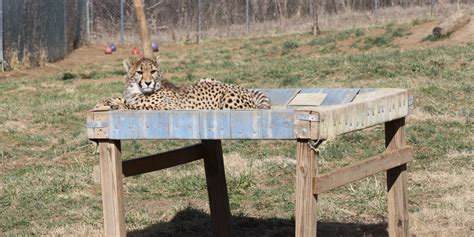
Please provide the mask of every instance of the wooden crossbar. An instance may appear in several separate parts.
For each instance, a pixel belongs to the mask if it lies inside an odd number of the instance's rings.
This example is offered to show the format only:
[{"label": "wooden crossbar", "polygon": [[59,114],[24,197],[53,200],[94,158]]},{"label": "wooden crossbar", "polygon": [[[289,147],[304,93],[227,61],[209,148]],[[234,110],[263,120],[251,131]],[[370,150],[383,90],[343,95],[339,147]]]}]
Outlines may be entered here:
[{"label": "wooden crossbar", "polygon": [[413,152],[411,146],[405,146],[399,149],[391,151],[387,151],[383,153],[364,160],[349,166],[341,168],[331,172],[313,178],[313,194],[319,194],[335,188],[361,179],[398,166],[409,162],[413,160]]},{"label": "wooden crossbar", "polygon": [[201,143],[193,145],[174,150],[161,153],[128,160],[122,161],[122,172],[125,177],[133,176],[136,175],[168,168],[198,160],[204,157],[203,147]]}]

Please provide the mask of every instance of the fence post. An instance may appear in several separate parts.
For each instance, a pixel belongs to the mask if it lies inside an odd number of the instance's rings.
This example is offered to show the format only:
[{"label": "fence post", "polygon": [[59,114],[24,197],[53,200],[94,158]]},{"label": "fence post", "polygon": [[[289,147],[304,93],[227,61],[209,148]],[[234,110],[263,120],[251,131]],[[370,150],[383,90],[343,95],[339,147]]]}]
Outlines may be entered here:
[{"label": "fence post", "polygon": [[202,5],[201,0],[198,0],[198,28],[197,43],[200,44],[201,42],[201,25],[202,9]]},{"label": "fence post", "polygon": [[[309,5],[310,3],[310,9],[312,21],[312,34],[315,35],[319,35],[320,33],[319,25],[318,12],[318,4],[317,0],[310,0]],[[316,3],[312,2],[315,1],[316,1]]]},{"label": "fence post", "polygon": [[3,73],[4,69],[4,62],[3,45],[3,0],[0,0],[0,69]]},{"label": "fence post", "polygon": [[123,44],[124,44],[125,40],[124,31],[124,0],[121,0],[120,3],[120,43]]},{"label": "fence post", "polygon": [[374,0],[374,15],[377,16],[378,15],[379,1],[380,0]]},{"label": "fence post", "polygon": [[87,0],[86,3],[86,29],[87,41],[90,42],[91,40],[91,24],[90,26],[91,21],[90,16],[90,11],[91,7],[90,2],[92,0]]},{"label": "fence post", "polygon": [[434,9],[434,0],[430,0],[430,17],[433,17]]},{"label": "fence post", "polygon": [[89,38],[91,42],[92,41],[93,29],[94,31],[93,26],[94,22],[93,17],[93,0],[89,0],[89,22],[90,20],[89,24],[90,32]]},{"label": "fence post", "polygon": [[250,6],[249,1],[251,0],[246,0],[246,33],[249,33],[250,31],[250,15],[249,17]]}]

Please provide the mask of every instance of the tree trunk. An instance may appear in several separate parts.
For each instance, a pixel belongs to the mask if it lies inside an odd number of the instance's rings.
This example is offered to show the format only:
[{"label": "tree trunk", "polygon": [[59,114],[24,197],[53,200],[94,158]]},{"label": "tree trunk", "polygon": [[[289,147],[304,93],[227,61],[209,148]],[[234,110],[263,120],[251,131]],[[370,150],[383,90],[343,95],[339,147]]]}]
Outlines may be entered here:
[{"label": "tree trunk", "polygon": [[319,4],[319,0],[311,0],[313,10],[312,8],[313,15],[312,18],[313,18],[312,33],[314,35],[319,35],[320,33],[318,14]]},{"label": "tree trunk", "polygon": [[141,0],[134,0],[133,2],[137,18],[138,25],[139,27],[139,31],[143,49],[144,56],[148,58],[153,58],[153,52],[151,46],[151,41],[148,30],[147,25],[146,17],[145,17],[143,5]]},{"label": "tree trunk", "polygon": [[433,29],[433,35],[438,36],[444,36],[449,34],[455,31],[460,28],[466,24],[470,21],[470,14],[466,11],[458,11],[443,21],[437,26]]}]

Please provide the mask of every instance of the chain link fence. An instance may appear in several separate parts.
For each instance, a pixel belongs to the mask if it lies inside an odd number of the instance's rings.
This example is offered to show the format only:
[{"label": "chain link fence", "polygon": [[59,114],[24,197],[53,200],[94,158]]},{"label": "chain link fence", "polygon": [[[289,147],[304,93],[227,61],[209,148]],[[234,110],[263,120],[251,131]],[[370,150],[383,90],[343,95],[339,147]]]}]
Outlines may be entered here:
[{"label": "chain link fence", "polygon": [[[446,16],[459,9],[468,9],[472,12],[474,0],[233,0],[143,0],[151,36],[157,41],[180,41],[193,42],[210,38],[284,34],[296,32],[307,32],[317,28],[324,30],[333,29],[356,28],[377,24],[397,23],[410,21],[416,19],[436,19]],[[6,64],[13,67],[17,64],[30,65],[40,65],[47,61],[53,61],[64,57],[84,41],[134,43],[139,42],[136,20],[132,0],[44,0],[40,1],[26,0],[0,0],[0,61],[2,68]]]},{"label": "chain link fence", "polygon": [[12,67],[19,65],[30,66],[41,65],[48,61],[53,61],[64,57],[83,42],[87,41],[85,25],[86,27],[87,0],[68,0],[64,1],[48,0],[37,1],[25,0],[0,0],[0,17],[2,29],[0,34],[1,48],[1,59],[2,69]]},{"label": "chain link fence", "polygon": [[[446,16],[461,8],[473,8],[474,0],[237,0],[233,1],[219,0],[143,0],[149,28],[152,38],[162,41],[198,41],[203,38],[230,37],[237,37],[250,34],[255,35],[282,34],[309,31],[317,26],[321,29],[335,29],[365,27],[369,25],[406,22],[416,19],[435,19]],[[90,0],[90,40],[95,42],[106,41],[116,41],[124,43],[133,43],[139,41],[134,10],[132,0]]]}]

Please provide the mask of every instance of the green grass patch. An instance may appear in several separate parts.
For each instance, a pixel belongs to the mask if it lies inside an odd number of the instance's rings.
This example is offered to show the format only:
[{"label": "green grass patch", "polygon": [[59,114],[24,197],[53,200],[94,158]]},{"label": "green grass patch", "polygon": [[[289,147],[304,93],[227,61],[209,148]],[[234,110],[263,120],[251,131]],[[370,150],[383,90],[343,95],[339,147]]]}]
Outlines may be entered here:
[{"label": "green grass patch", "polygon": [[444,35],[435,35],[431,34],[423,38],[421,42],[429,41],[433,42],[436,41],[441,41],[447,39],[451,36],[451,32],[450,34]]},{"label": "green grass patch", "polygon": [[333,40],[326,38],[319,38],[317,39],[313,39],[307,43],[308,45],[315,46],[320,46],[325,45],[329,43],[333,42]]},{"label": "green grass patch", "polygon": [[358,28],[357,28],[355,29],[346,30],[330,34],[330,35],[320,38],[313,39],[307,42],[308,45],[315,46],[324,46],[328,44],[338,42],[336,41],[341,41],[346,40],[353,36],[356,38],[362,37],[365,33],[364,29]]},{"label": "green grass patch", "polygon": [[403,37],[409,35],[408,28],[407,26],[397,26],[395,29],[393,24],[390,24],[386,26],[386,32],[381,35],[369,37],[366,37],[364,41],[364,45],[362,49],[366,50],[375,47],[388,47],[393,46],[392,43],[393,39],[399,37]]},{"label": "green grass patch", "polygon": [[299,43],[295,40],[288,40],[283,43],[283,49],[286,50],[290,50],[295,49],[299,47]]}]

